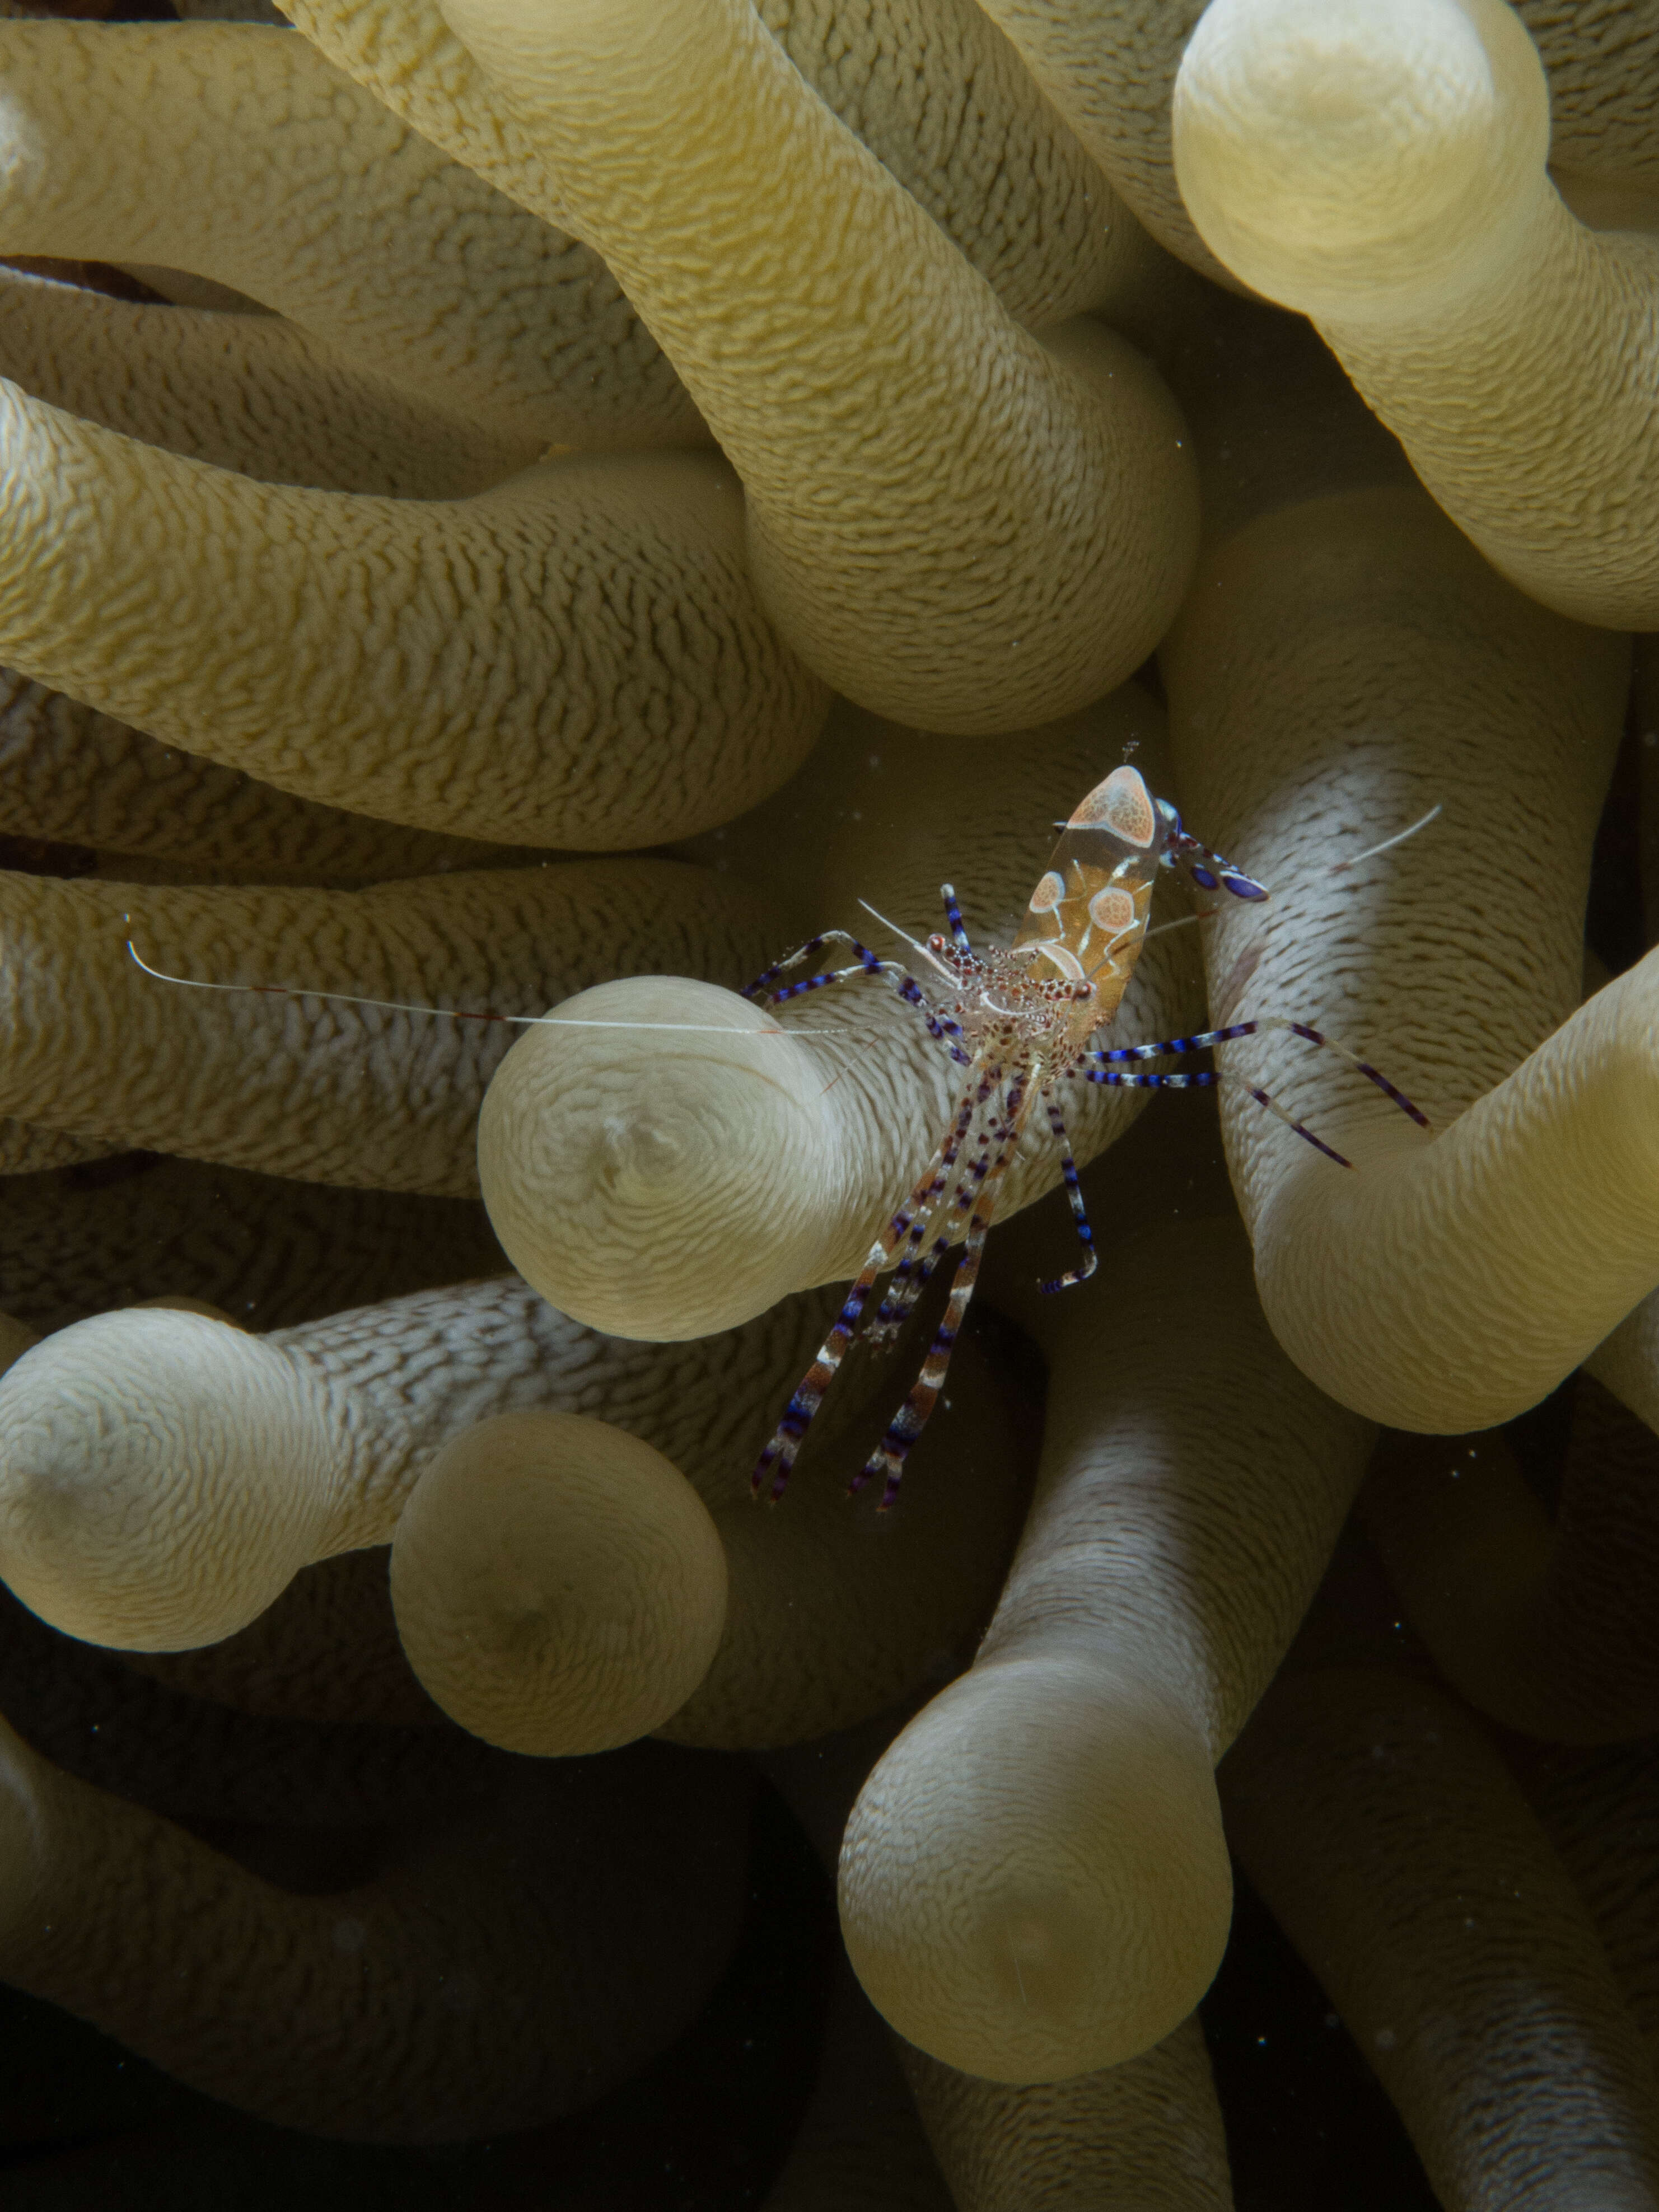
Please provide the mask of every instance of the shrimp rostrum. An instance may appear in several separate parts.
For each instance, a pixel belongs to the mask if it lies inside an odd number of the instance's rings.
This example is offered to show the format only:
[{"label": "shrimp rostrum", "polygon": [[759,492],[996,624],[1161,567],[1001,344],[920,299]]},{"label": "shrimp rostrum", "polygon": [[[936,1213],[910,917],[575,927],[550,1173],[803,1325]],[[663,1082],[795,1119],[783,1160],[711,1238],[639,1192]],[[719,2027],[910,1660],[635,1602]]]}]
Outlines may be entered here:
[{"label": "shrimp rostrum", "polygon": [[[1091,791],[1067,821],[1010,948],[972,944],[952,886],[941,887],[948,930],[919,944],[926,982],[838,930],[817,936],[765,971],[744,994],[766,1007],[862,975],[886,980],[965,1072],[957,1107],[921,1176],[872,1249],[828,1335],[759,1459],[751,1480],[756,1494],[780,1499],[809,1426],[854,1338],[881,1346],[895,1340],[937,1264],[957,1243],[964,1245],[945,1308],[915,1382],[851,1488],[883,1478],[879,1510],[894,1504],[907,1456],[938,1401],[974,1289],[1003,1179],[1033,1112],[1042,1110],[1055,1139],[1082,1251],[1079,1263],[1041,1288],[1055,1293],[1087,1280],[1097,1261],[1060,1099],[1060,1086],[1076,1079],[1109,1086],[1173,1090],[1215,1086],[1219,1071],[1158,1072],[1135,1065],[1279,1030],[1340,1054],[1421,1127],[1428,1121],[1380,1072],[1307,1024],[1267,1017],[1158,1042],[1108,1048],[1093,1042],[1118,1012],[1147,933],[1154,885],[1161,869],[1179,870],[1201,890],[1261,902],[1268,890],[1187,833],[1173,805],[1154,796],[1136,769],[1122,764]],[[1259,1087],[1243,1084],[1250,1097],[1339,1166],[1352,1164]],[[846,949],[845,963],[788,981],[788,970],[817,960],[833,945]],[[866,1311],[879,1275],[891,1274],[872,1316]]]}]

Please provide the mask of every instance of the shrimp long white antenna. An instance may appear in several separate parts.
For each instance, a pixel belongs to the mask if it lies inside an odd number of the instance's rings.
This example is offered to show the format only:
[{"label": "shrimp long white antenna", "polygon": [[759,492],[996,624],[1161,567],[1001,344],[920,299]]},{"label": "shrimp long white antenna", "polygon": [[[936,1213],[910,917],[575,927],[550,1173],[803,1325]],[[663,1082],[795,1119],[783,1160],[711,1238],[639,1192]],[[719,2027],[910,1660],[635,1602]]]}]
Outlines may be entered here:
[{"label": "shrimp long white antenna", "polygon": [[1333,875],[1352,869],[1407,841],[1434,821],[1443,811],[1443,803],[1437,803],[1414,823],[1357,855],[1337,861],[1328,872]]},{"label": "shrimp long white antenna", "polygon": [[[604,1020],[562,1016],[556,1012],[537,1016],[504,1014],[496,1012],[434,1007],[416,1002],[393,1001],[374,997],[276,984],[226,983],[173,975],[146,962],[130,937],[125,946],[135,964],[146,975],[174,986],[219,993],[319,998],[331,1003],[518,1026],[559,1025],[636,1030],[644,1030],[731,1035],[723,1025],[619,1020]],[[775,1024],[754,1033],[763,1035],[829,1036],[841,1035],[837,1030],[793,1029]]]},{"label": "shrimp long white antenna", "polygon": [[1197,925],[1213,918],[1220,908],[1212,908],[1171,919],[1146,930],[1142,939],[1143,944],[1156,937],[1182,927]]},{"label": "shrimp long white antenna", "polygon": [[937,958],[927,945],[915,939],[877,909],[867,901],[860,897],[856,902],[863,909],[890,932],[948,981],[955,982],[955,974]]}]

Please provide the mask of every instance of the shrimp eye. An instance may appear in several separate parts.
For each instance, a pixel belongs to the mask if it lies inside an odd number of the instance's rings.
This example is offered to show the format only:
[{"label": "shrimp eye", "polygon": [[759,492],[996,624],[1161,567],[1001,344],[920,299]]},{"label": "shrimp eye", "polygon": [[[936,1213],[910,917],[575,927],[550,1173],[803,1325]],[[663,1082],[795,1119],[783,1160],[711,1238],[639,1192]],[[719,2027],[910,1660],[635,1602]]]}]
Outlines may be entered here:
[{"label": "shrimp eye", "polygon": [[944,948],[945,941],[941,933],[934,933],[927,939],[928,948],[933,951],[939,951]]}]

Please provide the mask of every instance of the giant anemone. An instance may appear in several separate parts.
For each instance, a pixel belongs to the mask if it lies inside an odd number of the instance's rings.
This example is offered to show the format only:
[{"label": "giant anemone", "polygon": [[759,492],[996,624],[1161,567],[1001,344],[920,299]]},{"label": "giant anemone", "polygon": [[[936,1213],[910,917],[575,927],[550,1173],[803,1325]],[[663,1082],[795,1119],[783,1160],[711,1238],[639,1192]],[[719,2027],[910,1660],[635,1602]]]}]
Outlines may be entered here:
[{"label": "giant anemone", "polygon": [[[0,1977],[48,2047],[72,2014],[198,2095],[173,2136],[178,2178],[210,2136],[270,2188],[468,2185],[482,2206],[555,2164],[593,2201],[663,2203],[659,2107],[688,2127],[772,1971],[790,2033],[746,2074],[790,2125],[734,2109],[697,2203],[1221,2210],[1288,2197],[1606,2212],[1659,2203],[1658,1739],[1659,973],[1643,955],[1659,902],[1659,22],[1648,5],[1438,0],[292,0],[290,28],[254,1],[138,21],[0,7]],[[738,987],[823,931],[926,930],[948,880],[977,933],[1006,943],[1072,806],[1125,759],[1273,895],[1163,913],[1114,1031],[1127,1042],[1269,1017],[1315,1024],[1371,1058],[1424,1111],[1416,1128],[1343,1059],[1265,1029],[1222,1048],[1218,1106],[1102,1088],[1070,1115],[1103,1264],[1059,1298],[1036,1290],[1066,1224],[1051,1131],[1014,1159],[980,1305],[892,1513],[844,1494],[902,1382],[857,1357],[774,1513],[750,1503],[754,1456],[950,1104],[951,1063],[912,1009],[867,977],[767,1009]],[[92,2061],[87,2099],[46,2132],[111,2137],[102,2202],[120,2198],[130,2114]],[[816,1962],[788,1923],[818,1900],[811,1852],[836,1879],[841,1942]],[[1325,2142],[1298,2084],[1327,2082],[1339,2037],[1352,2113]],[[422,2166],[408,2147],[490,2139],[495,2166]],[[1262,1088],[1349,1166],[1259,1110]]]}]

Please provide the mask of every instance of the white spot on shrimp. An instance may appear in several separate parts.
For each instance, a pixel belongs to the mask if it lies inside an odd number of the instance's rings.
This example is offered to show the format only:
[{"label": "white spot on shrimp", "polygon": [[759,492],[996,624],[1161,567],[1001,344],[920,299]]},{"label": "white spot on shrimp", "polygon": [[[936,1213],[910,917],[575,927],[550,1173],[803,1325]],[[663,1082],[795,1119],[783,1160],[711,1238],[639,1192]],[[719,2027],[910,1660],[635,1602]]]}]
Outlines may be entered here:
[{"label": "white spot on shrimp", "polygon": [[1108,885],[1097,891],[1090,902],[1088,910],[1091,922],[1109,936],[1114,936],[1133,926],[1135,919],[1135,903],[1133,895],[1124,890]]},{"label": "white spot on shrimp", "polygon": [[1052,868],[1042,876],[1033,892],[1029,903],[1030,911],[1042,914],[1053,910],[1065,896],[1065,884],[1062,877]]},{"label": "white spot on shrimp", "polygon": [[1150,848],[1159,830],[1159,817],[1146,784],[1139,771],[1126,763],[1114,769],[1081,803],[1070,819],[1069,827],[1105,827],[1132,845]]},{"label": "white spot on shrimp", "polygon": [[1061,944],[1044,942],[1040,948],[1042,956],[1051,962],[1061,975],[1073,981],[1085,981],[1085,972],[1080,962],[1067,947]]}]

